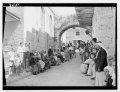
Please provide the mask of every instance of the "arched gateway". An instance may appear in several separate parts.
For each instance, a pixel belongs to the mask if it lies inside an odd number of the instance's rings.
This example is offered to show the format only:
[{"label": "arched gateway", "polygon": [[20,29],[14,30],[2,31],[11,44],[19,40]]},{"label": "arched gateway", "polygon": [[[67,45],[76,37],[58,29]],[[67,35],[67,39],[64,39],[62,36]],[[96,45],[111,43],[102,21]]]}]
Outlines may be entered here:
[{"label": "arched gateway", "polygon": [[87,30],[86,28],[81,26],[78,24],[70,24],[61,29],[58,36],[59,48],[61,48],[61,38],[64,32],[71,28],[78,27],[85,28]]},{"label": "arched gateway", "polygon": [[[59,27],[61,28],[57,30],[59,30],[56,37],[57,37],[57,42],[59,49],[61,46],[61,37],[62,35],[67,29],[75,27],[79,27],[84,28],[90,32],[91,34],[92,32],[92,20],[94,11],[94,7],[75,7],[76,12],[77,16],[75,15],[76,16],[71,16],[68,18],[66,18],[65,23],[66,24],[62,27]],[[92,34],[89,35],[92,36]]]}]

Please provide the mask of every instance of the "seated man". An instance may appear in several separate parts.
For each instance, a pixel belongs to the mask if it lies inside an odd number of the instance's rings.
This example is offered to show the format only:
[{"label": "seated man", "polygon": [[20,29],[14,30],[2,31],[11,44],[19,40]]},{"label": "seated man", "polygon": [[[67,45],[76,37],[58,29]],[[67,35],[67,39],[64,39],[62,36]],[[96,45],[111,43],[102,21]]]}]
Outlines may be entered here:
[{"label": "seated man", "polygon": [[[92,52],[91,57],[81,64],[81,69],[82,73],[87,73],[86,76],[88,76],[92,75],[92,67],[93,69],[95,55],[94,55]],[[93,75],[95,75],[94,72]]]},{"label": "seated man", "polygon": [[63,50],[61,50],[61,54],[65,60],[65,54]]},{"label": "seated man", "polygon": [[[87,75],[92,75],[91,79],[93,79],[94,81],[95,77],[95,63],[93,62],[90,62],[92,63],[88,65],[90,65],[88,69]],[[95,55],[90,57],[94,60],[93,61],[95,60],[95,57],[97,53],[97,49],[96,48],[92,48],[92,54],[93,54]],[[91,69],[91,67],[92,67],[92,68]]]},{"label": "seated man", "polygon": [[64,59],[60,52],[59,52],[57,56],[57,58],[59,58],[60,59],[62,63],[64,63]]},{"label": "seated man", "polygon": [[43,72],[44,71],[45,63],[40,59],[38,63],[39,64],[41,65],[41,71]]},{"label": "seated man", "polygon": [[36,75],[38,71],[38,68],[36,63],[36,59],[34,55],[34,53],[30,53],[30,57],[29,66],[30,64],[32,74]]},{"label": "seated man", "polygon": [[55,53],[53,57],[56,63],[56,65],[60,64],[58,62],[57,53],[56,55]]},{"label": "seated man", "polygon": [[[85,61],[84,63],[89,65],[88,68],[88,70],[86,76],[88,76],[92,75],[92,70],[94,69],[93,65],[94,65],[95,54],[91,53],[91,55],[90,59]],[[94,76],[94,71],[93,74]]]},{"label": "seated man", "polygon": [[46,70],[50,68],[50,65],[51,63],[48,56],[47,55],[46,51],[42,51],[44,52],[41,54],[41,59],[45,64],[45,65],[44,69]]}]

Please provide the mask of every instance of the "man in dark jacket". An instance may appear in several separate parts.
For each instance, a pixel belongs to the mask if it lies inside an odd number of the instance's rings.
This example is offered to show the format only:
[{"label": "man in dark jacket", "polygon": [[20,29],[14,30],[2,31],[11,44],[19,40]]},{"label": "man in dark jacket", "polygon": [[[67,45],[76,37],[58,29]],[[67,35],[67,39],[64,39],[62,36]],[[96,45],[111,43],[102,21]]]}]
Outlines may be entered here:
[{"label": "man in dark jacket", "polygon": [[96,65],[95,70],[99,72],[103,71],[104,67],[107,66],[107,54],[105,50],[101,47],[100,46],[96,57],[95,63]]},{"label": "man in dark jacket", "polygon": [[93,44],[98,50],[97,55],[96,53],[95,65],[96,77],[95,82],[95,86],[104,86],[105,84],[104,80],[105,80],[104,70],[103,72],[103,70],[106,65],[107,67],[107,53],[102,44],[100,43],[95,43],[93,40]]},{"label": "man in dark jacket", "polygon": [[48,56],[51,57],[49,56],[53,55],[53,51],[51,47],[48,49]]}]

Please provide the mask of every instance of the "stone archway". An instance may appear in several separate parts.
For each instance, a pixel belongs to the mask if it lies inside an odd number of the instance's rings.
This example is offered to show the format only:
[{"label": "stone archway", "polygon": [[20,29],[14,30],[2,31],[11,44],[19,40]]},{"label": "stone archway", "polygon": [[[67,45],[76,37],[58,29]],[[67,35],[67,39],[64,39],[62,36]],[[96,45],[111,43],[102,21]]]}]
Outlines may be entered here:
[{"label": "stone archway", "polygon": [[58,47],[61,48],[61,37],[62,35],[67,29],[75,27],[79,27],[83,28],[87,30],[91,30],[91,27],[85,26],[81,26],[78,24],[70,24],[64,27],[59,31],[57,39],[58,39]]},{"label": "stone archway", "polygon": [[[85,18],[82,20],[80,19],[83,19],[79,16],[77,15],[82,15],[79,13],[78,12],[76,17],[76,15],[71,15],[65,18],[67,19],[63,20],[65,21],[61,23],[61,26],[57,27],[56,26],[56,31],[55,36],[57,39],[56,44],[57,42],[57,47],[60,48],[61,48],[61,37],[62,35],[67,29],[75,27],[79,27],[83,28],[87,30],[91,33],[92,33],[92,21],[93,9],[90,8],[91,11],[89,12],[88,8],[87,8],[83,9],[85,8],[82,9],[86,11],[84,12],[85,14]],[[88,21],[88,18],[90,18],[89,23],[85,21],[82,21],[85,20],[86,20],[86,16]],[[57,26],[60,22],[59,18],[58,21],[56,22]],[[78,10],[78,8],[75,9]],[[88,11],[85,10],[87,9]],[[82,17],[84,17],[83,15]],[[92,37],[92,34],[91,35]]]}]

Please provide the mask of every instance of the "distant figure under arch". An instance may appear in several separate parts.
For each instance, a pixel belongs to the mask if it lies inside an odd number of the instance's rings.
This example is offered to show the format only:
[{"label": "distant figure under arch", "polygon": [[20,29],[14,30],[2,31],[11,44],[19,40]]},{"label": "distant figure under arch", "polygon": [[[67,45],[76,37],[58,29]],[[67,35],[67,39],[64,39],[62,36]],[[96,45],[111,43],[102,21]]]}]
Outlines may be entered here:
[{"label": "distant figure under arch", "polygon": [[61,29],[58,36],[59,48],[61,48],[61,37],[62,35],[66,30],[70,28],[79,27],[83,28],[87,30],[86,26],[82,26],[78,24],[70,24],[66,26]]}]

